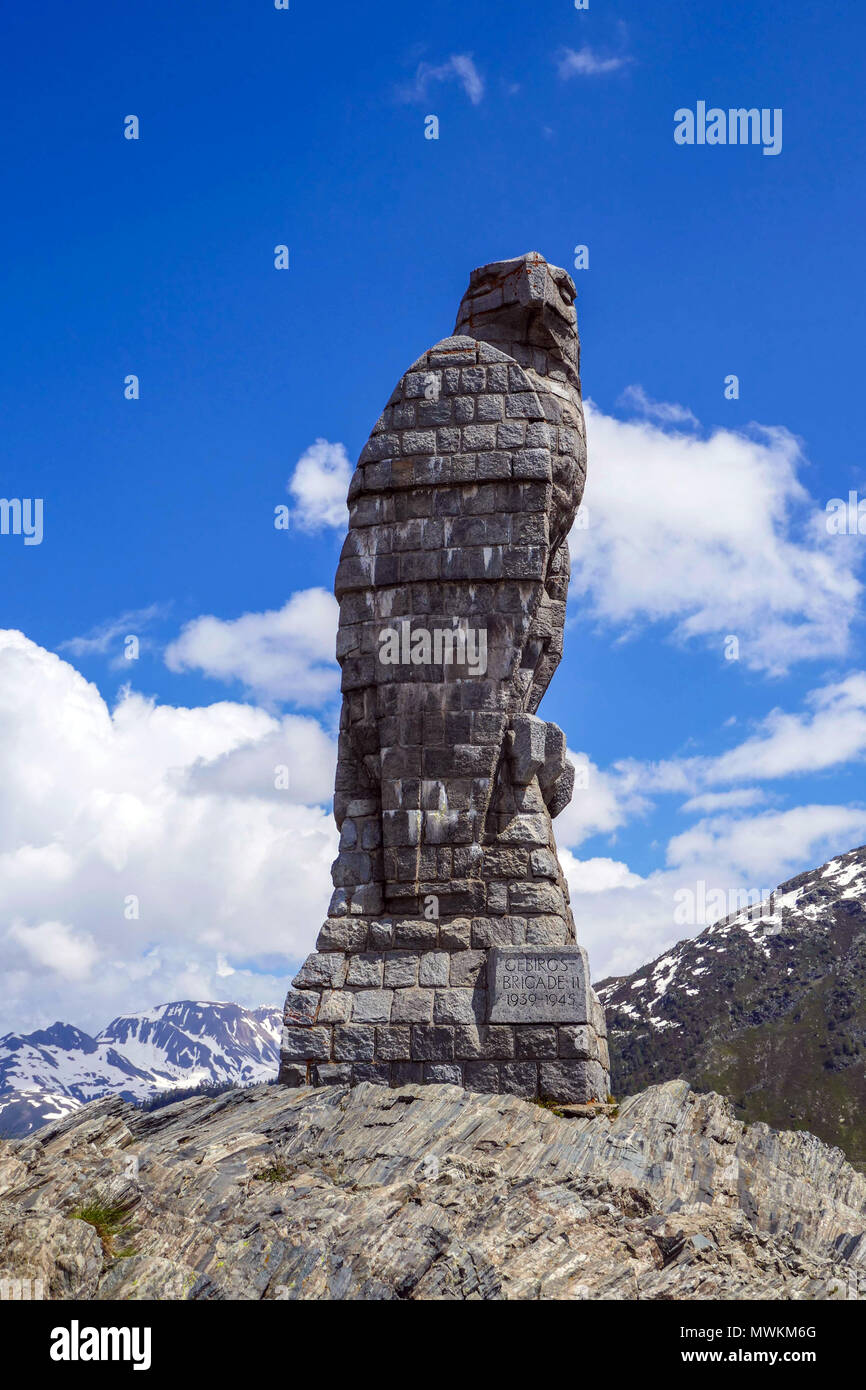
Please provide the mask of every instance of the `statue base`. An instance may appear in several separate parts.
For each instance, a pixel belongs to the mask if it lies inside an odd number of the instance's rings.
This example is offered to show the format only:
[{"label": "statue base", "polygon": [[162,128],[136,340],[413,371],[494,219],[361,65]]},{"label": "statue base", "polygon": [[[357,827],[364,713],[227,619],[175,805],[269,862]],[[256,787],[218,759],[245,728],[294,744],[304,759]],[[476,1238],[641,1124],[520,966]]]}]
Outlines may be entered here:
[{"label": "statue base", "polygon": [[586,951],[575,943],[573,923],[558,916],[456,918],[445,920],[343,917],[327,919],[316,947],[294,980],[285,1005],[279,1081],[287,1086],[326,1085],[450,1083],[483,1092],[499,1092],[563,1103],[606,1102],[609,1094],[609,1061],[603,1008],[590,985]]}]

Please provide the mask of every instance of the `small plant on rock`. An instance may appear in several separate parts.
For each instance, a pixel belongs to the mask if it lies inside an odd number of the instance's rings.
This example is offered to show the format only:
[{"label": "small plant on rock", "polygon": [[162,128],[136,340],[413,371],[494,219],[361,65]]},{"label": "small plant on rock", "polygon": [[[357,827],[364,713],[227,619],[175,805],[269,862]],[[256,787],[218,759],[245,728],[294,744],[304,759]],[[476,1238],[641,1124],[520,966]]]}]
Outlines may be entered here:
[{"label": "small plant on rock", "polygon": [[288,1181],[293,1172],[282,1158],[277,1158],[267,1167],[253,1175],[253,1180],[272,1183],[280,1183]]},{"label": "small plant on rock", "polygon": [[128,1199],[119,1202],[92,1201],[76,1208],[70,1214],[71,1218],[81,1220],[92,1226],[100,1238],[106,1258],[124,1258],[137,1253],[132,1242],[136,1226],[128,1219],[138,1199]]}]

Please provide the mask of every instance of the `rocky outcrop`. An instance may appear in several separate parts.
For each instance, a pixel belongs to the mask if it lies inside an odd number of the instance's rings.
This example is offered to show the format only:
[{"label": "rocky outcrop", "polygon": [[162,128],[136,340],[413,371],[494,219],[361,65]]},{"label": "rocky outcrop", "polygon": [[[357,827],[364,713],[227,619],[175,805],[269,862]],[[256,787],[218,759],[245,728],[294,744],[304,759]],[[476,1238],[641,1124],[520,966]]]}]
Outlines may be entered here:
[{"label": "rocky outcrop", "polygon": [[[619,1095],[676,1077],[686,1077],[697,1089],[718,1091],[732,1099],[738,1119],[764,1121],[778,1128],[803,1128],[842,1148],[857,1167],[866,1167],[866,847],[859,847],[786,882],[761,901],[716,914],[720,919],[628,977],[602,981],[598,988],[607,1012],[613,1089]],[[701,915],[714,913],[711,896],[697,904]]]},{"label": "rocky outcrop", "polygon": [[[42,1280],[46,1295],[58,1299],[631,1299],[852,1298],[866,1292],[866,1180],[811,1135],[742,1126],[719,1096],[694,1094],[684,1082],[671,1082],[625,1101],[618,1116],[569,1119],[512,1096],[474,1094],[453,1086],[291,1088],[262,1086],[208,1100],[192,1100],[146,1114],[117,1099],[100,1101],[25,1140],[0,1143],[0,1278]],[[108,1234],[72,1212],[123,1212],[125,1253],[119,1253]]]}]

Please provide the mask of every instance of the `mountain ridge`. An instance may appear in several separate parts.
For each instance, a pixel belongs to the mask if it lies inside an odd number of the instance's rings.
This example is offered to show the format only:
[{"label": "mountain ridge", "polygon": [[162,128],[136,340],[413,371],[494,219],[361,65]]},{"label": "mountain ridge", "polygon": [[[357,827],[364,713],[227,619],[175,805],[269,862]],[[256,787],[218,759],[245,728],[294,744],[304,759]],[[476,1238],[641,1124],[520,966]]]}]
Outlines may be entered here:
[{"label": "mountain ridge", "polygon": [[179,1000],[135,1013],[118,1015],[95,1036],[62,1021],[29,1033],[10,1033],[0,1038],[0,1135],[11,1138],[25,1135],[44,1124],[61,1118],[89,1102],[112,1094],[138,1103],[162,1092],[206,1084],[243,1086],[276,1078],[282,1017],[279,1010],[266,1005],[250,1010],[232,1002]]},{"label": "mountain ridge", "polygon": [[682,1076],[699,1091],[714,1091],[730,1096],[739,1120],[763,1121],[777,1128],[810,1130],[826,1142],[841,1147],[857,1166],[866,1166],[866,846],[861,846],[784,882],[765,901],[724,916],[629,975],[604,979],[595,986],[607,1012],[613,1090],[621,1095]]}]

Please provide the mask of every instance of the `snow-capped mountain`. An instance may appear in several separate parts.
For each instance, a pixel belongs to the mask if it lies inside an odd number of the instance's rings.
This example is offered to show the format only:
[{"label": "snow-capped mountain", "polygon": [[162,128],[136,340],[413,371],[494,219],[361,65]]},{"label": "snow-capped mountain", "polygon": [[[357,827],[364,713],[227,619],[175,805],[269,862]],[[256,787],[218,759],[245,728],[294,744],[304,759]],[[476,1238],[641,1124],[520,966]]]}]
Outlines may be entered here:
[{"label": "snow-capped mountain", "polygon": [[64,1022],[27,1034],[8,1034],[0,1039],[0,1136],[20,1136],[105,1094],[118,1094],[129,1100],[145,1101],[158,1093],[207,1083],[244,1085],[274,1079],[278,1070],[281,1021],[280,1011],[266,1006],[249,1011],[236,1004],[178,1001],[144,1012],[117,1017],[94,1038]]},{"label": "snow-capped mountain", "polygon": [[698,1088],[730,1095],[743,1119],[763,1120],[777,1128],[806,1128],[844,1149],[856,1164],[866,1166],[866,845],[784,883],[759,904],[730,913],[628,977],[604,980],[596,986],[607,1010],[613,1089],[621,1097],[657,1082],[684,1076]]}]

